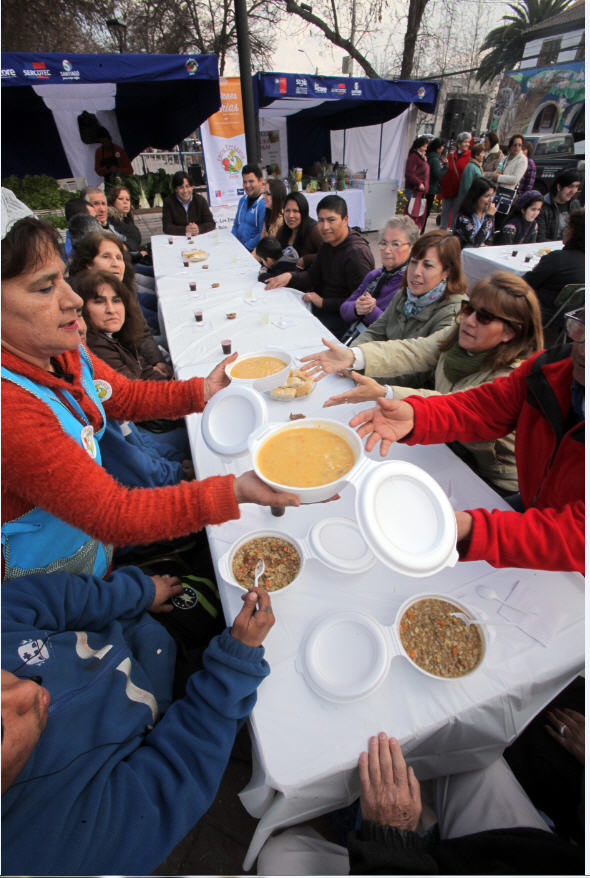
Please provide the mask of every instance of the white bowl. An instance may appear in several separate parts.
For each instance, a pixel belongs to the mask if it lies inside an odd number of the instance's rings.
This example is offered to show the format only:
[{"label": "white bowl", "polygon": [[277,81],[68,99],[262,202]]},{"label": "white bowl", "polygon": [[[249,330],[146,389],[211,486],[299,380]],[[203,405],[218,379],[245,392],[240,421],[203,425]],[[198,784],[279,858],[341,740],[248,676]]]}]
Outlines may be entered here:
[{"label": "white bowl", "polygon": [[236,579],[233,573],[233,560],[238,550],[246,543],[254,539],[264,537],[275,537],[283,540],[291,544],[298,551],[300,562],[300,567],[298,572],[292,581],[282,588],[275,591],[268,592],[274,602],[276,596],[290,589],[297,581],[300,577],[303,570],[305,555],[303,548],[299,540],[291,536],[276,530],[259,530],[250,533],[238,539],[222,557],[218,561],[219,572],[225,581],[237,587],[243,591],[248,591],[248,588],[239,583]]},{"label": "white bowl", "polygon": [[[249,386],[260,392],[269,391],[279,386],[285,382],[289,375],[292,363],[291,355],[284,350],[272,348],[269,348],[258,352],[246,354],[240,356],[233,362],[227,366],[225,370],[227,375],[231,381],[243,386]],[[282,360],[285,364],[284,368],[273,374],[265,377],[253,379],[240,378],[233,375],[232,371],[237,364],[246,360],[262,356],[270,356]]]},{"label": "white bowl", "polygon": [[[266,424],[250,436],[249,448],[252,458],[254,470],[261,480],[271,487],[278,491],[285,491],[296,494],[302,503],[313,503],[326,500],[338,493],[350,480],[352,475],[364,459],[364,450],[362,442],[356,432],[346,425],[331,420],[320,418],[305,418],[284,424]],[[270,437],[282,432],[299,429],[310,429],[320,428],[334,433],[344,439],[349,445],[354,455],[355,462],[349,471],[335,481],[323,485],[311,487],[298,487],[285,484],[275,483],[262,474],[259,468],[257,459],[260,448]]]},{"label": "white bowl", "polygon": [[472,610],[460,601],[449,595],[433,593],[423,593],[407,599],[399,608],[394,623],[394,632],[399,648],[400,654],[418,670],[423,674],[433,679],[445,681],[460,681],[474,674],[482,665],[485,659],[489,641],[487,632],[484,625],[476,625],[482,642],[482,651],[480,661],[470,672],[457,677],[445,677],[428,672],[413,661],[403,646],[399,632],[399,627],[403,616],[410,607],[421,600],[430,599],[435,599],[447,602],[454,605],[460,611],[470,618],[476,618]]}]

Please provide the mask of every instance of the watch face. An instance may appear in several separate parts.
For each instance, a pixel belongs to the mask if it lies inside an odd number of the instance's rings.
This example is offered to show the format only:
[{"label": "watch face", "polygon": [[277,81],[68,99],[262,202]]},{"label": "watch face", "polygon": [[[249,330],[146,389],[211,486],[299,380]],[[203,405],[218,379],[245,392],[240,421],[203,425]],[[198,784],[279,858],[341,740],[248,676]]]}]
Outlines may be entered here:
[{"label": "watch face", "polygon": [[196,590],[190,586],[184,584],[182,593],[171,598],[172,604],[179,609],[186,610],[194,608],[198,602],[198,594]]}]

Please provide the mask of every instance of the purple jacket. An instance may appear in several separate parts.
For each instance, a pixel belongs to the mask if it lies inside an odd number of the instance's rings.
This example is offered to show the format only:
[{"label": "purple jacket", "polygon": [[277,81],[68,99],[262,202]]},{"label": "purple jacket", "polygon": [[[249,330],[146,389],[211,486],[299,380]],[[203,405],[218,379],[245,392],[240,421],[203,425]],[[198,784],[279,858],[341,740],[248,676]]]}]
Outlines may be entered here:
[{"label": "purple jacket", "polygon": [[[363,323],[369,325],[379,318],[390,303],[394,296],[399,291],[406,269],[405,263],[381,288],[376,305],[372,312],[362,317]],[[377,279],[383,269],[379,268],[370,272],[366,275],[357,289],[340,305],[340,315],[348,324],[360,318],[355,309],[355,302],[371,283]]]}]

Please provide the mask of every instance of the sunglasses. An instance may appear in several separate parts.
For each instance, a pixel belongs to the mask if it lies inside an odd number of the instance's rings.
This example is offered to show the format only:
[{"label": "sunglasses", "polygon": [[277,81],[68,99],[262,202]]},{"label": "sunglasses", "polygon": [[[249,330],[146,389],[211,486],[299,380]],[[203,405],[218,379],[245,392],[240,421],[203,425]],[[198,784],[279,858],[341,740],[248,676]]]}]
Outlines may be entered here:
[{"label": "sunglasses", "polygon": [[476,308],[467,301],[462,301],[459,314],[463,316],[470,316],[474,313],[478,323],[482,325],[488,325],[495,320],[499,320],[512,328],[522,327],[521,323],[510,321],[504,318],[494,314],[484,308]]},{"label": "sunglasses", "polygon": [[570,312],[565,315],[565,329],[568,336],[575,342],[585,342],[585,334],[584,309],[580,309],[577,311]]}]

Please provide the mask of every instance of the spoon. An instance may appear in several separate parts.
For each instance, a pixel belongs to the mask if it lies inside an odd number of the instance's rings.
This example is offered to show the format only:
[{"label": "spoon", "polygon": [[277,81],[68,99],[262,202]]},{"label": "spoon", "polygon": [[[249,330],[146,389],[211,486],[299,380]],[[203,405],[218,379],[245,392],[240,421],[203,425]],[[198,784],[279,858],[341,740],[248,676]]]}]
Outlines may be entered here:
[{"label": "spoon", "polygon": [[254,573],[255,577],[254,588],[258,587],[258,583],[260,578],[264,572],[265,568],[265,563],[263,559],[261,559],[257,562]]},{"label": "spoon", "polygon": [[504,625],[513,626],[517,624],[513,622],[493,622],[486,619],[473,619],[461,612],[453,612],[448,615],[456,617],[462,621],[468,626],[476,624],[485,625]]},{"label": "spoon", "polygon": [[483,584],[476,587],[476,591],[482,598],[490,600],[495,600],[511,609],[513,609],[525,614],[532,615],[538,615],[538,612],[527,610],[528,611],[521,610],[517,607],[501,599],[495,590],[492,586],[484,585]]}]

